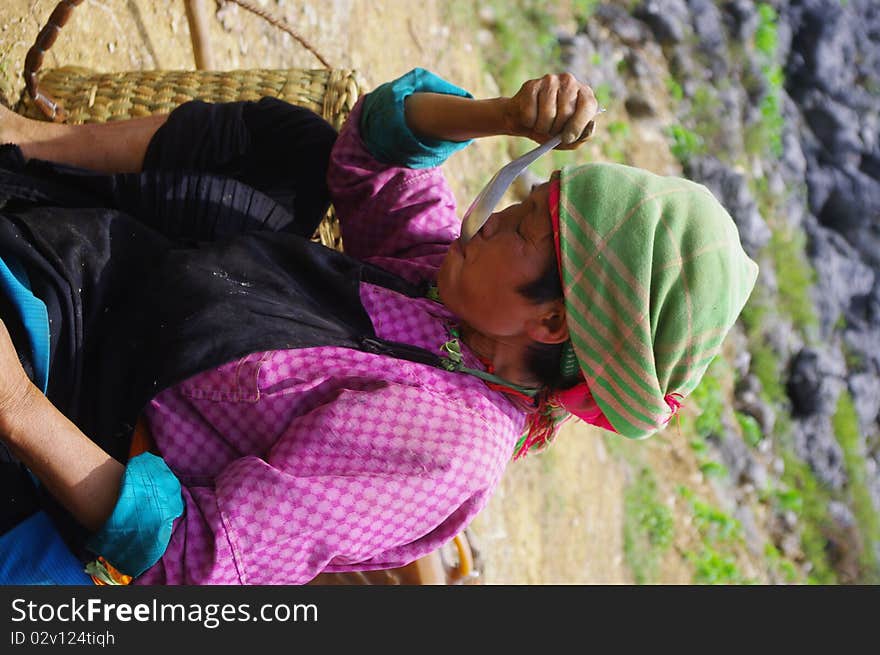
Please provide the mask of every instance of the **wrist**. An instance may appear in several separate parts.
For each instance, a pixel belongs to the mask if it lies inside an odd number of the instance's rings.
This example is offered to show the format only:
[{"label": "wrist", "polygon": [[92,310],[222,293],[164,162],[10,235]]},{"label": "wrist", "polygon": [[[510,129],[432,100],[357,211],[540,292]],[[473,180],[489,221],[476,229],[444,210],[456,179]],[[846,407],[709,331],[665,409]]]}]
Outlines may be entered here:
[{"label": "wrist", "polygon": [[521,127],[516,119],[516,108],[512,98],[508,97],[500,97],[493,100],[496,104],[497,110],[499,114],[499,123],[502,127],[502,134],[510,136],[522,136],[522,131]]},{"label": "wrist", "polygon": [[15,449],[20,445],[18,437],[24,433],[29,425],[33,424],[35,415],[41,398],[46,398],[29,380],[21,384],[20,388],[6,397],[0,405],[0,436],[11,448]]}]

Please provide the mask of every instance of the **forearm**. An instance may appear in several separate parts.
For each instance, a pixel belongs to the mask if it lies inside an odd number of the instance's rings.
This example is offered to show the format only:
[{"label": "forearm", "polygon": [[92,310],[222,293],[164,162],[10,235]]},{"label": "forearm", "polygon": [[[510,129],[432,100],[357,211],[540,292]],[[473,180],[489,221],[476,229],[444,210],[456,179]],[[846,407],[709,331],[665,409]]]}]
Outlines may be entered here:
[{"label": "forearm", "polygon": [[419,137],[461,142],[474,138],[507,134],[511,133],[508,116],[506,111],[509,98],[496,98],[480,100],[447,94],[418,92],[407,96],[405,103],[405,117],[408,127]]},{"label": "forearm", "polygon": [[92,531],[99,530],[111,514],[118,498],[124,467],[89,439],[35,388],[11,411],[4,411],[2,438],[18,458],[32,471],[48,490],[83,526]]},{"label": "forearm", "polygon": [[132,173],[141,171],[146,150],[154,134],[167,119],[167,115],[161,114],[129,120],[99,124],[69,125],[30,120],[10,113],[2,117],[8,124],[9,133],[4,139],[19,146],[26,159],[39,159],[66,164],[104,173]]}]

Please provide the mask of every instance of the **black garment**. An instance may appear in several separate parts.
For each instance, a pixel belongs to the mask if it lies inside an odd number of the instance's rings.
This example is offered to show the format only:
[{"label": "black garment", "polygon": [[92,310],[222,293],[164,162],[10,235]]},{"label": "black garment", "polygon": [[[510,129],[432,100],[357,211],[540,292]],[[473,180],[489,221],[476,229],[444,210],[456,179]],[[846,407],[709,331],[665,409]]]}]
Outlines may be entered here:
[{"label": "black garment", "polygon": [[[314,113],[271,98],[255,103],[188,103],[175,110],[149,144],[141,175],[104,175],[42,161],[25,162],[16,146],[0,146],[0,257],[15,257],[28,272],[34,294],[46,303],[50,322],[50,367],[47,397],[86,434],[122,462],[126,461],[133,421],[145,401],[163,385],[244,354],[249,348],[243,341],[226,346],[215,330],[204,328],[207,340],[176,370],[153,371],[155,363],[168,360],[166,346],[182,348],[183,342],[161,313],[151,313],[150,289],[165,309],[163,294],[184,290],[174,265],[187,274],[186,251],[203,254],[202,268],[217,264],[206,283],[214,294],[241,292],[248,278],[234,270],[230,281],[225,259],[235,247],[221,244],[239,234],[264,232],[263,241],[294,240],[307,249],[320,248],[303,238],[311,236],[330,204],[325,175],[336,131]],[[3,447],[0,453],[0,534],[43,505],[57,520],[65,522],[55,502],[37,492],[25,469]],[[197,320],[186,309],[200,291],[196,282],[169,304],[194,337],[210,320],[235,326],[239,317],[203,307]],[[0,297],[0,310],[27,373],[33,380],[27,337],[8,299]],[[68,536],[77,530],[68,519],[61,531]],[[276,247],[268,243],[266,257],[278,256]],[[213,349],[213,355],[198,364],[199,356]],[[159,320],[153,329],[142,318]]]}]

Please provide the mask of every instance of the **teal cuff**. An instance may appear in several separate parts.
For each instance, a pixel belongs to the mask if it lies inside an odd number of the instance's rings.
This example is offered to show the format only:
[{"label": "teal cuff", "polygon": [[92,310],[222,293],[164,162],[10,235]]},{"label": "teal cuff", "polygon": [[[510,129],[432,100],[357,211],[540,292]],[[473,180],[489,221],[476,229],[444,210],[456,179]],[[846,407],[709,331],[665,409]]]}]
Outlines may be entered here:
[{"label": "teal cuff", "polygon": [[31,349],[31,360],[34,370],[34,382],[45,394],[47,389],[50,355],[50,338],[47,308],[44,302],[36,297],[31,290],[29,278],[25,269],[14,257],[0,258],[0,291],[6,294],[18,311],[29,340]]},{"label": "teal cuff", "polygon": [[470,144],[471,140],[458,142],[417,137],[406,124],[404,107],[405,99],[414,92],[438,93],[473,98],[471,94],[422,68],[416,68],[396,80],[379,86],[365,97],[359,126],[362,138],[367,148],[376,159],[383,162],[415,169],[435,167],[441,165],[448,157]]},{"label": "teal cuff", "polygon": [[93,552],[103,557],[122,573],[136,577],[152,566],[163,556],[171,537],[174,520],[183,513],[184,505],[179,482],[162,459],[150,453],[143,453],[129,460],[124,473],[119,498],[110,517],[102,528],[88,540],[87,547]]}]

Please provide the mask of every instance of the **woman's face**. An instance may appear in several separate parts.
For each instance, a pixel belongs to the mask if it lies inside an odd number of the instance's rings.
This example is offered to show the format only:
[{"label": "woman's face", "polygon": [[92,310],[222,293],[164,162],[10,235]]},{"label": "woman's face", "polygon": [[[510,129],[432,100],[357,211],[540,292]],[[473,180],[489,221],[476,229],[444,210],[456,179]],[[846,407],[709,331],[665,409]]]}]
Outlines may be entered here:
[{"label": "woman's face", "polygon": [[459,239],[452,243],[438,273],[438,290],[443,303],[468,325],[487,336],[508,337],[524,334],[529,321],[534,321],[543,308],[522,295],[517,289],[538,279],[555,256],[549,202],[549,182],[534,187],[527,200],[492,214],[480,231],[465,245]]}]

